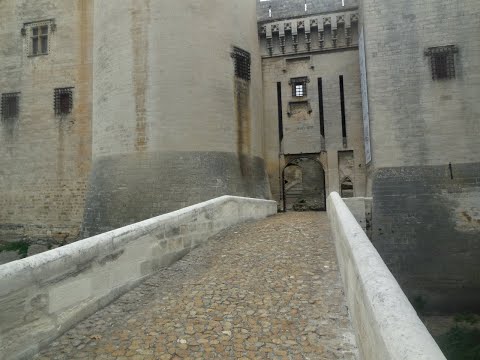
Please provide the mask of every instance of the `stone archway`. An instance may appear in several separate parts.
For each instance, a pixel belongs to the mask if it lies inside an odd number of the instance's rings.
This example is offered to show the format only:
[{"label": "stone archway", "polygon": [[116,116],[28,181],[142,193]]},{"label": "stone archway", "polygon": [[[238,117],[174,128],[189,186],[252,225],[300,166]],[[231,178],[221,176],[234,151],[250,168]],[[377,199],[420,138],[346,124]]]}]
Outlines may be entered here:
[{"label": "stone archway", "polygon": [[342,181],[340,187],[341,193],[341,197],[344,198],[349,198],[354,197],[354,192],[353,183],[350,177],[345,177]]},{"label": "stone archway", "polygon": [[325,175],[324,170],[320,162],[315,159],[310,157],[302,156],[291,160],[285,167],[282,173],[283,187],[283,207],[284,211],[322,211],[326,210],[326,206]]}]

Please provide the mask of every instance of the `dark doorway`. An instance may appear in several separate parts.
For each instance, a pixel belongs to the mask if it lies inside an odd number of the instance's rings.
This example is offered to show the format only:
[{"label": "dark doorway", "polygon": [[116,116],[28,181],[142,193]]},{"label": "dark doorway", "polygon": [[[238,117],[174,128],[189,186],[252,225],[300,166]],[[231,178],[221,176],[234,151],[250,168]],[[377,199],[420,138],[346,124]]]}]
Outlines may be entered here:
[{"label": "dark doorway", "polygon": [[347,177],[342,181],[341,186],[341,197],[344,198],[349,198],[354,197],[354,192],[353,183],[349,177]]},{"label": "dark doorway", "polygon": [[325,174],[322,166],[318,161],[308,157],[299,157],[289,162],[285,167],[283,171],[283,207],[284,211],[325,211],[326,207]]}]

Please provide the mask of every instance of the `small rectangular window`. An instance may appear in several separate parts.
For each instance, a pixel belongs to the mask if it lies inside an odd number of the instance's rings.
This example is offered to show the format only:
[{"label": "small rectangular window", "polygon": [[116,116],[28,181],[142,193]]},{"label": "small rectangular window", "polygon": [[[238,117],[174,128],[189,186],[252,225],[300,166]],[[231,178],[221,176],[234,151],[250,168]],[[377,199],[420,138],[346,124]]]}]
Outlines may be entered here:
[{"label": "small rectangular window", "polygon": [[32,34],[32,44],[31,55],[43,55],[48,54],[48,25],[38,27],[38,26],[31,28]]},{"label": "small rectangular window", "polygon": [[306,85],[304,84],[298,84],[296,85],[295,86],[295,96],[298,97],[303,97],[305,95],[306,91]]},{"label": "small rectangular window", "polygon": [[41,29],[40,44],[41,42],[41,53],[43,54],[47,54],[48,52],[48,26],[42,26]]},{"label": "small rectangular window", "polygon": [[2,120],[12,120],[18,118],[19,112],[19,93],[4,93],[1,97],[1,116]]},{"label": "small rectangular window", "polygon": [[73,108],[73,88],[71,87],[69,88],[61,88],[55,89],[54,94],[54,98],[55,114],[58,116],[66,115],[71,113]]},{"label": "small rectangular window", "polygon": [[32,55],[37,55],[39,52],[38,47],[39,49],[38,42],[39,44],[38,38],[39,37],[33,37],[32,40]]},{"label": "small rectangular window", "polygon": [[246,51],[236,47],[235,46],[231,55],[234,60],[235,72],[235,76],[242,79],[249,81],[251,77],[250,71],[251,63],[251,58],[250,53]]},{"label": "small rectangular window", "polygon": [[425,55],[430,57],[430,64],[431,68],[432,78],[434,80],[450,79],[455,78],[455,58],[454,54],[458,52],[457,46],[452,45],[436,47],[429,48],[425,51]]},{"label": "small rectangular window", "polygon": [[24,38],[24,44],[28,50],[28,55],[33,57],[41,55],[46,55],[50,53],[51,49],[51,36],[56,30],[56,25],[54,19],[45,19],[47,20],[42,20],[24,23],[21,30],[21,34]]},{"label": "small rectangular window", "polygon": [[308,77],[300,77],[298,78],[294,78],[290,79],[290,84],[292,87],[292,96],[295,97],[302,97],[307,96],[307,84],[309,81]]}]

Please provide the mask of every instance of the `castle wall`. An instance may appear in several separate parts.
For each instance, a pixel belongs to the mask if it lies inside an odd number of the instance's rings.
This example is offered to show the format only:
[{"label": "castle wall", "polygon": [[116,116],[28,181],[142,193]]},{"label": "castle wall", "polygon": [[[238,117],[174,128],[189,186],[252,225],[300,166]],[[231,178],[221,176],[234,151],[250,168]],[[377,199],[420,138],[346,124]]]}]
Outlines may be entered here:
[{"label": "castle wall", "polygon": [[[126,0],[112,1],[95,1],[94,82],[93,127],[93,168],[89,188],[84,227],[84,236],[101,232],[225,194],[267,198],[270,194],[263,161],[262,118],[263,114],[261,69],[257,33],[255,1],[172,2]],[[251,53],[251,79],[249,83],[234,76],[233,45]]]},{"label": "castle wall", "polygon": [[[371,132],[373,161],[369,170],[372,179],[373,209],[373,242],[405,290],[429,309],[459,311],[477,310],[480,303],[480,262],[480,170],[479,155],[480,149],[480,105],[478,101],[480,94],[480,38],[477,32],[480,4],[477,0],[432,2],[416,1],[378,1],[364,0],[362,10],[363,24],[365,33]],[[454,44],[458,50],[454,55],[455,78],[433,80],[428,48]]]},{"label": "castle wall", "polygon": [[[266,159],[273,199],[281,201],[281,173],[286,163],[282,155],[298,155],[325,152],[319,159],[326,172],[327,194],[333,191],[340,191],[340,179],[338,159],[339,152],[353,151],[355,164],[349,174],[353,177],[355,196],[365,196],[366,187],[361,104],[357,49],[338,52],[321,54],[312,54],[306,65],[298,61],[284,73],[285,58],[280,57],[263,60],[265,120]],[[293,100],[291,87],[288,83],[290,79],[298,76],[309,76],[311,81],[307,84],[311,113],[300,118],[287,115],[289,103]],[[344,75],[347,141],[347,147],[343,146],[341,115],[339,75]],[[281,82],[283,123],[283,140],[280,147],[278,125],[277,82]],[[320,129],[318,78],[322,77],[325,137],[321,136]],[[311,63],[315,69],[309,68]]]},{"label": "castle wall", "polygon": [[[92,0],[66,1],[39,0],[34,2],[25,0],[2,0],[0,4],[0,93],[19,93],[19,115],[13,119],[2,119],[0,127],[0,243],[23,240],[34,241],[46,250],[48,246],[57,245],[77,239],[83,215],[84,200],[91,160],[91,85]],[[49,26],[48,42],[49,48],[47,55],[32,56],[32,22],[40,22]],[[73,108],[71,113],[62,117],[56,116],[54,110],[54,88],[73,87]]]},{"label": "castle wall", "polygon": [[[325,172],[325,187],[323,197],[333,191],[341,191],[341,181],[348,177],[353,183],[353,192],[350,196],[366,196],[365,158],[363,140],[362,111],[358,59],[356,23],[350,23],[350,40],[347,44],[345,22],[338,25],[335,48],[331,40],[332,30],[331,23],[336,24],[336,19],[354,18],[356,11],[344,13],[336,13],[323,17],[316,16],[269,23],[260,26],[263,76],[265,132],[265,156],[273,198],[282,206],[284,188],[289,188],[291,184],[285,184],[284,167],[299,158],[308,157],[320,163]],[[296,53],[292,45],[292,34],[289,30],[285,32],[285,49],[281,49],[278,29],[282,23],[292,23],[303,24],[298,31],[298,44]],[[317,25],[310,29],[310,49],[305,42],[306,37],[304,25],[308,22],[315,24],[326,22],[323,49],[319,44],[319,33]],[[308,77],[306,87],[307,95],[303,97],[292,96],[292,79]],[[347,137],[343,139],[340,80],[343,75],[345,108],[345,126]],[[272,27],[271,55],[268,50],[267,35],[271,31],[265,27]],[[281,126],[280,124],[278,102],[278,82],[281,90]],[[320,101],[323,107],[323,136],[321,129]],[[319,78],[321,82],[321,96],[319,86]],[[317,183],[322,184],[323,179],[319,179]]]}]

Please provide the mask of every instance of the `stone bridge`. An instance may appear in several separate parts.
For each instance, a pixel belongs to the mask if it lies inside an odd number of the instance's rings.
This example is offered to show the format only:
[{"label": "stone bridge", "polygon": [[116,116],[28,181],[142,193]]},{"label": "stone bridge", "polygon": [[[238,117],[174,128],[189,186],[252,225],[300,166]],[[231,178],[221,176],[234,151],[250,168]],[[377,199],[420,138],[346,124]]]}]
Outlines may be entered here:
[{"label": "stone bridge", "polygon": [[275,202],[233,197],[223,197],[104,234],[0,267],[0,359],[34,358],[39,359],[396,359],[445,359],[421,322],[393,277],[343,201],[334,193],[328,199],[328,213],[313,212],[276,214]]}]

